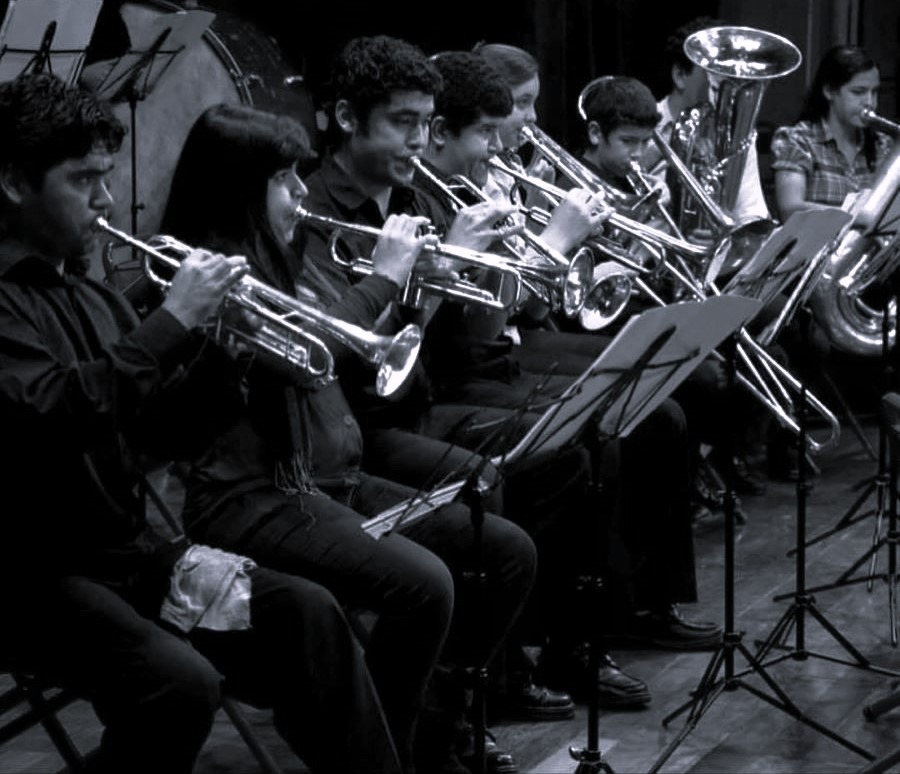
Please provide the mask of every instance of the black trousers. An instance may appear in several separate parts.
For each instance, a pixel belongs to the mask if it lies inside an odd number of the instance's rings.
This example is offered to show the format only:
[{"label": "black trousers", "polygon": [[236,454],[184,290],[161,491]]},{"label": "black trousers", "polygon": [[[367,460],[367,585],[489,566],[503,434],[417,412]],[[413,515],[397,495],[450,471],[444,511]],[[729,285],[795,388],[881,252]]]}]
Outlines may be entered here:
[{"label": "black trousers", "polygon": [[[692,525],[689,504],[692,456],[686,418],[677,402],[668,398],[626,438],[603,444],[602,454],[594,453],[595,476],[605,480],[607,490],[613,492],[613,503],[609,513],[598,517],[607,519],[605,569],[610,601],[617,615],[627,616],[634,609],[660,609],[672,603],[697,601]],[[537,328],[522,330],[522,343],[512,348],[507,378],[468,376],[450,385],[441,398],[465,404],[514,409],[528,402],[535,416],[542,405],[567,387],[575,376],[584,372],[609,343],[608,335],[554,331]],[[590,520],[597,515],[591,511],[579,520],[579,514],[571,512],[560,522],[576,550],[588,545],[585,538],[596,533]],[[585,562],[590,561],[590,553],[582,555]]]},{"label": "black trousers", "polygon": [[7,640],[29,665],[89,698],[104,728],[97,770],[109,774],[189,774],[212,725],[224,685],[238,697],[256,705],[273,707],[276,728],[291,748],[313,772],[400,772],[400,763],[361,650],[336,599],[322,585],[262,568],[252,571],[251,630],[226,632],[195,629],[188,637],[156,622],[152,611],[133,599],[128,583],[111,584],[76,575],[43,584],[25,597],[5,601]]},{"label": "black trousers", "polygon": [[[413,524],[403,526],[379,540],[361,530],[361,521],[412,495],[415,488],[363,473],[357,485],[320,494],[284,494],[272,488],[236,495],[212,513],[198,514],[191,508],[190,491],[184,514],[185,526],[193,539],[242,553],[279,570],[309,578],[331,590],[343,605],[378,613],[366,645],[366,658],[403,761],[410,760],[417,717],[425,704],[425,692],[437,661],[465,666],[485,663],[494,655],[525,602],[534,581],[536,554],[532,541],[521,527],[490,513],[484,514],[482,556],[487,581],[485,618],[475,621],[476,612],[465,581],[475,559],[471,511],[461,503],[452,504]],[[429,470],[442,460],[475,459],[470,453],[424,437],[406,451]]]}]

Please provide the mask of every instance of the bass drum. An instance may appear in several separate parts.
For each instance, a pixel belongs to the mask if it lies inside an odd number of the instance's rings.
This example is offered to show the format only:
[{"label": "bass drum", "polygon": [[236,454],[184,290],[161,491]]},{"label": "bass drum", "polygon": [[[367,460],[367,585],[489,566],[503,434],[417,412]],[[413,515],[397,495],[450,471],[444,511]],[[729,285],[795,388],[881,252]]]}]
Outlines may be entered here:
[{"label": "bass drum", "polygon": [[[312,99],[300,74],[292,72],[277,44],[255,25],[233,14],[214,10],[215,18],[199,40],[173,57],[147,95],[135,101],[134,118],[128,101],[114,103],[114,113],[130,130],[118,154],[110,182],[110,190],[115,202],[109,221],[119,229],[144,237],[158,232],[180,151],[192,125],[207,107],[219,103],[244,104],[291,115],[304,125],[316,146],[315,112]],[[120,13],[129,30],[137,30],[183,8],[171,2],[123,2]],[[98,277],[105,274],[99,254],[91,264]]]}]

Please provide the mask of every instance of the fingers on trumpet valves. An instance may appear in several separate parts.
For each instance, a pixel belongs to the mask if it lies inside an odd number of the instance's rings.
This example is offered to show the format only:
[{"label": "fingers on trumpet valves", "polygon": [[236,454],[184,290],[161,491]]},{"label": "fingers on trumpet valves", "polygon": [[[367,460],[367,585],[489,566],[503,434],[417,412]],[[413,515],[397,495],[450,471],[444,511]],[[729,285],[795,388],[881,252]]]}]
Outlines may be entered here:
[{"label": "fingers on trumpet valves", "polygon": [[524,227],[524,223],[509,217],[502,220],[498,220],[493,224],[492,229],[495,233],[496,239],[503,239],[523,233]]}]

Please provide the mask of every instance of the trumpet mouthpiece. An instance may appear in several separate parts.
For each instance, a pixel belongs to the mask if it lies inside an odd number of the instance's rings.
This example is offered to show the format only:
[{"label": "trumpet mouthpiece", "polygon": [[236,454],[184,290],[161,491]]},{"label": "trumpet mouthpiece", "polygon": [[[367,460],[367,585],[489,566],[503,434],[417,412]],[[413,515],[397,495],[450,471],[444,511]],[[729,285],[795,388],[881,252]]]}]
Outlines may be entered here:
[{"label": "trumpet mouthpiece", "polygon": [[900,124],[895,123],[879,115],[872,109],[864,106],[860,111],[860,117],[866,123],[877,129],[895,137],[900,136]]}]

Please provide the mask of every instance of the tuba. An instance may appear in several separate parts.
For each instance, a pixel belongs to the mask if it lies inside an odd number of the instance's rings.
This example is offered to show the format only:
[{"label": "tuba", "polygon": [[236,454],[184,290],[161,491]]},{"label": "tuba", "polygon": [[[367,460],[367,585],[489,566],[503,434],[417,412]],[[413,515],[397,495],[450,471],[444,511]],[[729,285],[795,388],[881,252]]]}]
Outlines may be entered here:
[{"label": "tuba", "polygon": [[[355,325],[328,315],[316,307],[245,275],[226,295],[225,304],[248,311],[261,319],[262,325],[254,329],[225,322],[225,316],[220,314],[203,326],[217,343],[239,342],[262,355],[276,358],[318,384],[326,384],[336,379],[332,353],[320,336],[332,337],[378,367],[375,391],[382,396],[389,396],[402,386],[414,367],[421,343],[421,332],[417,325],[408,325],[392,337],[377,335]],[[94,228],[135,249],[142,256],[144,272],[153,283],[165,290],[171,283],[159,274],[158,267],[176,271],[193,248],[167,235],[157,235],[146,241],[141,241],[113,227],[101,216],[94,221]]]},{"label": "tuba", "polygon": [[[868,291],[874,291],[884,284],[900,265],[900,199],[897,195],[900,182],[900,126],[882,118],[865,107],[861,112],[864,121],[895,136],[894,146],[890,154],[883,162],[868,194],[855,208],[853,220],[835,247],[825,258],[825,265],[820,277],[809,293],[808,305],[833,344],[842,351],[862,356],[881,356],[883,347],[883,328],[889,321],[885,319],[884,304],[874,305]],[[888,317],[896,315],[895,302],[888,299]],[[888,325],[888,336],[892,339],[894,335],[893,325]]]},{"label": "tuba", "polygon": [[[657,131],[653,140],[669,163],[667,179],[672,195],[672,209],[681,233],[700,240],[708,240],[725,231],[742,247],[729,256],[729,269],[737,268],[745,257],[751,255],[775,225],[770,221],[752,222],[737,229],[730,215],[735,210],[748,154],[756,139],[755,125],[764,93],[770,80],[788,75],[801,65],[802,56],[798,48],[784,37],[751,27],[723,26],[701,30],[690,35],[684,42],[685,55],[697,66],[707,72],[716,101],[688,108],[676,119],[669,147]],[[684,163],[673,163],[673,154]]]}]

